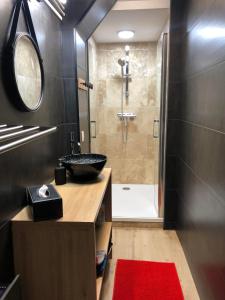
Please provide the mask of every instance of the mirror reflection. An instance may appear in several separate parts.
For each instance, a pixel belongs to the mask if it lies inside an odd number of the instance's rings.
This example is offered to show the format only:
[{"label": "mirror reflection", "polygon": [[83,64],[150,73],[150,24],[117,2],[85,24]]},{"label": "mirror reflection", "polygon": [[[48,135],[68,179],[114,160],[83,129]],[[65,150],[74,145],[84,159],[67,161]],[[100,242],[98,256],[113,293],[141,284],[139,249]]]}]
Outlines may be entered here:
[{"label": "mirror reflection", "polygon": [[17,40],[15,49],[14,58],[14,64],[15,76],[18,89],[21,98],[27,108],[31,110],[34,110],[38,108],[40,104],[42,95],[42,76],[40,63],[38,55],[36,50],[31,39],[28,36],[24,35]]}]

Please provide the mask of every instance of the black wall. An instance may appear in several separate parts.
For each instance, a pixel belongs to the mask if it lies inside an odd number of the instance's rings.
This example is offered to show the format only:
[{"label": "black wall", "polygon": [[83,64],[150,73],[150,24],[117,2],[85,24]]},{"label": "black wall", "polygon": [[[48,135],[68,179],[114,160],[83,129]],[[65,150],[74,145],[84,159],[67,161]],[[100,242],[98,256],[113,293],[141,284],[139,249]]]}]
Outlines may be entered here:
[{"label": "black wall", "polygon": [[[111,8],[115,0],[69,0],[66,9],[66,16],[62,23],[43,1],[28,2],[29,4],[36,34],[43,60],[45,75],[45,88],[42,105],[37,112],[23,112],[18,110],[6,93],[3,82],[4,71],[2,66],[4,58],[3,53],[8,27],[13,8],[16,0],[5,0],[0,2],[0,119],[0,124],[21,125],[58,126],[57,133],[39,139],[0,156],[0,284],[11,280],[13,276],[13,264],[10,220],[26,203],[25,186],[47,183],[52,182],[54,175],[54,168],[59,156],[71,153],[71,132],[73,136],[74,151],[79,152],[77,144],[79,140],[79,116],[77,82],[77,51],[75,35],[75,29],[81,22],[80,31],[87,40],[86,30],[90,35]],[[21,12],[17,31],[26,31],[24,16]],[[87,66],[83,66],[85,70],[87,76]],[[85,17],[86,22],[82,22]]]},{"label": "black wall", "polygon": [[[95,1],[93,0],[69,0],[66,9],[66,16],[63,20],[61,28],[62,28],[62,58],[61,62],[62,66],[62,72],[64,89],[65,107],[65,115],[64,136],[67,143],[66,147],[65,152],[71,151],[71,147],[70,143],[71,137],[72,132],[74,136],[74,148],[77,153],[80,150],[77,144],[80,139],[79,134],[80,130],[79,121],[79,108],[78,101],[77,78],[77,64],[82,65],[86,72],[87,67],[86,60],[85,53],[86,55],[86,48],[80,49],[80,53],[77,53],[76,32],[76,27],[79,23],[85,16]],[[87,75],[85,72],[85,75],[81,76],[82,78],[86,79]],[[84,61],[79,58],[84,56]]]},{"label": "black wall", "polygon": [[[65,110],[64,93],[61,60],[61,50],[62,40],[61,23],[44,3],[37,2],[30,4],[31,13],[44,64],[45,76],[45,87],[43,103],[37,112],[23,112],[18,110],[7,96],[3,83],[4,70],[2,68],[2,61],[4,60],[3,51],[8,26],[13,7],[15,1],[11,0],[0,1],[0,66],[1,70],[0,77],[0,124],[17,125],[21,125],[59,126],[58,132],[47,137],[43,137],[36,141],[30,143],[0,156],[0,282],[10,280],[13,274],[10,232],[9,220],[25,203],[25,186],[30,185],[49,183],[53,178],[54,167],[58,157],[63,153],[62,140],[65,124]],[[23,13],[21,13],[18,28],[19,31],[26,31]]]},{"label": "black wall", "polygon": [[224,299],[225,291],[225,161],[225,43],[225,0],[188,0],[184,1],[172,0],[171,15],[171,28],[170,55],[171,63],[169,89],[167,167],[166,171],[167,177],[167,191],[170,197],[166,197],[166,227],[177,227],[178,234],[193,274],[201,299],[207,300],[217,299]]},{"label": "black wall", "polygon": [[[67,124],[64,128],[65,135],[67,136],[68,146],[69,148],[70,133],[73,132],[75,136],[75,151],[90,152],[90,142],[89,129],[90,125],[89,114],[89,94],[88,92],[77,89],[77,77],[86,80],[88,83],[88,40],[99,24],[103,20],[114,4],[116,0],[74,0],[68,2],[66,9],[66,17],[63,21],[62,26],[62,67],[64,83],[64,93],[66,109],[65,117]],[[77,146],[77,142],[80,141],[80,131],[85,131],[85,141],[81,145],[81,149]],[[76,40],[76,31],[81,38],[80,42]]]}]

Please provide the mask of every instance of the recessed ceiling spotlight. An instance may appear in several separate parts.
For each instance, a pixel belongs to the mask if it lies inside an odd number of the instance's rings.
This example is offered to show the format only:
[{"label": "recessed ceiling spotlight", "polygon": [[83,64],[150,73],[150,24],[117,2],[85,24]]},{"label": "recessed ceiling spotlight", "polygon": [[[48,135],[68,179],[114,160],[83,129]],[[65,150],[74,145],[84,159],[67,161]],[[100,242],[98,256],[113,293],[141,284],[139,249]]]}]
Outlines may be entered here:
[{"label": "recessed ceiling spotlight", "polygon": [[130,30],[122,30],[118,32],[118,37],[121,39],[131,39],[134,35],[134,31]]}]

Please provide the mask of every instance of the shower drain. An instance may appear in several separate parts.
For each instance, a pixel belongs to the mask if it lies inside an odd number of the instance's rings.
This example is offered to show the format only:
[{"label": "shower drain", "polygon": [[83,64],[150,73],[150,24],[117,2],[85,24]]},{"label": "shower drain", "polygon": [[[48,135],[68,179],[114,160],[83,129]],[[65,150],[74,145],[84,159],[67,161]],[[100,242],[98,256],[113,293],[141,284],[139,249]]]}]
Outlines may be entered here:
[{"label": "shower drain", "polygon": [[130,190],[130,187],[123,187],[122,189],[126,191]]}]

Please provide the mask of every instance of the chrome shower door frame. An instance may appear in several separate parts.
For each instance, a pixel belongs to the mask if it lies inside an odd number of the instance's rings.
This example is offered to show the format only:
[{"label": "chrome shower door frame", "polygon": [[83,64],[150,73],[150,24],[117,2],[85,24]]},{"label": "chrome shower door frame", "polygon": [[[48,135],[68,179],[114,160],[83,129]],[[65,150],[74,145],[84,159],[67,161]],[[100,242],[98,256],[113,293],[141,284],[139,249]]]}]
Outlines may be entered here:
[{"label": "chrome shower door frame", "polygon": [[159,156],[159,173],[158,196],[158,205],[159,211],[158,213],[160,218],[164,217],[165,190],[165,180],[166,158],[166,150],[167,132],[168,110],[168,91],[169,69],[169,34],[164,32],[163,36],[162,59],[161,87],[160,111],[160,133]]}]

